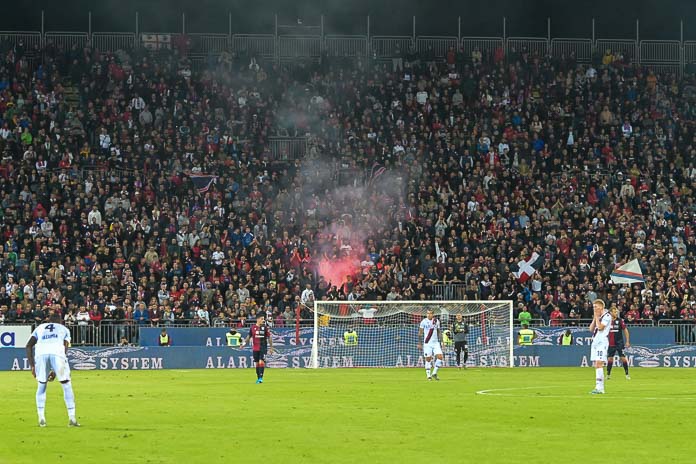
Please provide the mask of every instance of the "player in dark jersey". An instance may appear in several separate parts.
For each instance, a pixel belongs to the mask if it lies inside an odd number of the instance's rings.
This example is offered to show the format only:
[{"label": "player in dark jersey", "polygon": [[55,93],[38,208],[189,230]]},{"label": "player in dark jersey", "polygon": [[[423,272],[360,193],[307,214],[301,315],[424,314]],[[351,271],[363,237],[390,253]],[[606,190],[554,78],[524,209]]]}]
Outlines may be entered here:
[{"label": "player in dark jersey", "polygon": [[272,340],[269,327],[265,324],[265,316],[261,314],[257,316],[256,324],[251,327],[249,333],[243,342],[240,348],[245,346],[250,339],[252,340],[252,347],[253,359],[256,369],[257,379],[256,383],[263,383],[263,378],[265,367],[265,357],[267,350],[272,353],[273,349]]},{"label": "player in dark jersey", "polygon": [[[467,336],[469,332],[469,326],[463,318],[462,314],[456,314],[456,319],[453,323],[451,329],[453,335],[454,347],[456,355],[456,363],[458,368],[460,369],[465,366],[468,359],[468,351]],[[463,363],[461,363],[461,356],[462,350],[464,353]]]},{"label": "player in dark jersey", "polygon": [[619,311],[617,307],[612,307],[611,311],[612,321],[609,337],[608,359],[607,370],[607,379],[611,379],[611,372],[614,360],[614,356],[618,353],[624,368],[626,379],[630,380],[628,360],[623,351],[625,347],[630,347],[630,342],[629,333],[626,324],[619,316]]}]

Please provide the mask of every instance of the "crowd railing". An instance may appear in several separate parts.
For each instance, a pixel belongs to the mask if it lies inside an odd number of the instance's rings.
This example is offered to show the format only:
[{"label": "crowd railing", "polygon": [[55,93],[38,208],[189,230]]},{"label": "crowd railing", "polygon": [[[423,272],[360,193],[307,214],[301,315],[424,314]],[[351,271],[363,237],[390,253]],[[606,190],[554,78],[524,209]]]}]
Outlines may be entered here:
[{"label": "crowd railing", "polygon": [[689,345],[696,345],[696,321],[692,320],[676,319],[663,319],[658,322],[658,327],[672,327],[675,331],[675,338],[678,344]]},{"label": "crowd railing", "polygon": [[610,50],[613,55],[619,54],[631,62],[662,72],[682,73],[686,63],[696,63],[696,41],[658,40],[640,40],[638,36],[629,38],[570,38],[540,37],[482,37],[417,35],[413,29],[409,34],[388,36],[376,35],[340,35],[324,34],[322,30],[314,35],[260,34],[188,33],[177,32],[165,33],[44,31],[0,31],[0,41],[13,45],[22,44],[27,52],[39,49],[49,44],[66,50],[91,46],[105,52],[153,46],[152,37],[157,37],[155,48],[186,48],[192,62],[204,67],[207,58],[231,51],[242,57],[255,57],[260,61],[272,61],[280,63],[291,63],[295,61],[316,61],[322,56],[350,58],[372,58],[384,62],[402,58],[414,50],[428,59],[443,60],[450,49],[461,49],[469,61],[474,50],[480,51],[484,59],[489,59],[498,53],[508,57],[512,54],[529,53],[542,57],[569,58],[572,54],[578,63],[588,63]]}]

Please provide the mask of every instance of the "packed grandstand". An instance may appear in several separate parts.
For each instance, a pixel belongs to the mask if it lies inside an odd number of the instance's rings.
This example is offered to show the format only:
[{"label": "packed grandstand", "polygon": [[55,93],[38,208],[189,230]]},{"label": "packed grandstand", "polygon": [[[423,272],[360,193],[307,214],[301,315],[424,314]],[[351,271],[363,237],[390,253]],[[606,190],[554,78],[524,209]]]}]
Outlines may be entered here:
[{"label": "packed grandstand", "polygon": [[[50,311],[61,311],[68,326],[249,325],[257,312],[267,312],[278,327],[311,318],[312,300],[514,300],[515,317],[526,307],[536,324],[580,324],[592,314],[591,300],[598,296],[619,307],[628,322],[649,324],[672,320],[696,320],[695,264],[696,86],[693,74],[654,73],[609,50],[586,65],[570,57],[538,56],[523,49],[506,54],[450,50],[443,59],[408,51],[390,61],[329,59],[280,65],[245,54],[224,54],[195,69],[181,51],[120,50],[110,54],[91,48],[63,49],[49,42],[41,49],[27,50],[21,43],[0,45],[0,175],[2,238],[0,322],[42,322]],[[612,285],[608,274],[635,257],[641,264],[646,284]],[[304,141],[301,156],[272,149],[271,138]],[[538,254],[529,274],[520,273],[520,263]],[[113,334],[99,343],[119,342]]]}]

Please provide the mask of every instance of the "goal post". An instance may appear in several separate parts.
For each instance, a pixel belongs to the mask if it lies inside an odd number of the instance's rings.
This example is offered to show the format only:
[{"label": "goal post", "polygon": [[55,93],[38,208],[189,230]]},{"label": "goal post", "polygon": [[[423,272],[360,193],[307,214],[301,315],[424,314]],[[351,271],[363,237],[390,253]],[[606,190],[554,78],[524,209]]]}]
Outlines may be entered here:
[{"label": "goal post", "polygon": [[[424,362],[422,350],[418,348],[418,326],[430,309],[440,321],[442,331],[450,330],[457,314],[461,314],[469,327],[467,338],[469,356],[468,365],[479,367],[514,367],[513,305],[512,301],[487,300],[483,301],[314,301],[314,329],[310,367],[422,367]],[[455,351],[451,334],[442,343],[445,367],[455,365]]]}]

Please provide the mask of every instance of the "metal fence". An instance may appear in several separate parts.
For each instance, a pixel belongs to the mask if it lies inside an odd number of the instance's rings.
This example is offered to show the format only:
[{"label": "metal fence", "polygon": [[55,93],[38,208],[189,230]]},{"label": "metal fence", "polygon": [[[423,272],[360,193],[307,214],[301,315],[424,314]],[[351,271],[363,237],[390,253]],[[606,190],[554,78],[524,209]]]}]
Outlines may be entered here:
[{"label": "metal fence", "polygon": [[291,161],[302,158],[307,154],[307,139],[303,137],[269,137],[269,145],[272,161]]},{"label": "metal fence", "polygon": [[[547,325],[545,320],[543,319],[538,318],[534,318],[529,321],[529,327],[546,327]],[[516,320],[512,322],[515,328],[520,328],[521,326],[520,322]]]},{"label": "metal fence", "polygon": [[[560,328],[571,327],[589,327],[593,320],[594,319],[587,319],[565,318],[565,319],[553,321],[553,320],[546,321],[543,319],[532,319],[532,326],[541,327],[556,327]],[[655,322],[651,320],[640,320],[631,322],[625,321],[628,327],[655,327]],[[515,328],[520,326],[519,321],[515,319],[514,324]]]},{"label": "metal fence", "polygon": [[325,38],[325,49],[328,56],[333,57],[366,57],[368,53],[368,41],[367,36],[349,36],[327,35]]},{"label": "metal fence", "polygon": [[254,56],[263,59],[272,59],[276,57],[276,39],[274,35],[268,34],[241,34],[232,36],[232,47],[235,52],[241,55],[245,55]]},{"label": "metal fence", "polygon": [[456,51],[459,47],[458,41],[457,37],[425,36],[419,36],[416,40],[416,48],[419,53],[430,54],[436,58],[441,59],[445,58],[450,48]]},{"label": "metal fence", "polygon": [[375,36],[371,38],[370,47],[373,54],[379,59],[388,59],[402,57],[415,45],[413,42],[413,38],[409,36]]},{"label": "metal fence", "polygon": [[63,32],[58,31],[54,32],[46,32],[44,36],[44,44],[50,42],[60,48],[67,50],[71,49],[73,47],[82,48],[86,47],[89,42],[89,37],[88,33],[82,32]]},{"label": "metal fence", "polygon": [[678,41],[655,41],[645,40],[640,42],[640,52],[639,54],[641,63],[668,63],[679,64],[681,60],[681,43]]},{"label": "metal fence", "polygon": [[564,57],[567,58],[571,56],[571,54],[575,56],[577,62],[580,63],[586,64],[591,62],[593,50],[593,44],[591,39],[575,39],[557,38],[551,40],[551,55],[560,58]]},{"label": "metal fence", "polygon": [[139,325],[132,323],[127,324],[115,323],[108,321],[104,321],[100,323],[95,323],[91,321],[89,322],[66,325],[70,331],[73,346],[109,346],[118,345],[123,342],[129,344],[137,344],[139,341]]},{"label": "metal fence", "polygon": [[542,57],[547,55],[549,51],[548,49],[549,45],[547,38],[519,37],[511,37],[507,39],[507,53],[510,54],[514,52],[518,54],[525,52]]},{"label": "metal fence", "polygon": [[696,345],[696,324],[693,322],[689,322],[679,319],[672,320],[662,320],[658,322],[658,327],[672,327],[675,332],[675,339],[678,344],[687,345]]},{"label": "metal fence", "polygon": [[318,59],[321,54],[321,37],[317,36],[278,36],[278,56],[281,61],[291,61],[299,58],[312,59]]},{"label": "metal fence", "polygon": [[[468,58],[474,50],[479,50],[485,59],[492,57],[499,50],[508,54],[525,52],[538,56],[550,55],[557,58],[568,57],[572,54],[578,63],[590,63],[594,57],[600,58],[608,49],[614,54],[620,54],[633,62],[659,71],[680,72],[686,63],[696,62],[696,41],[672,41],[627,39],[527,37],[466,37],[444,36],[417,36],[414,29],[411,35],[380,36],[376,35],[306,35],[250,34],[182,33],[166,34],[177,44],[184,39],[189,43],[188,49],[189,57],[201,67],[205,64],[204,57],[217,55],[225,51],[231,51],[243,58],[253,56],[261,61],[290,62],[299,59],[317,60],[324,50],[329,57],[359,58],[371,56],[381,61],[403,57],[414,48],[426,58],[444,59],[450,49],[461,49]],[[140,47],[140,38],[134,32],[76,32],[50,31],[43,33],[35,31],[0,31],[0,43],[14,45],[22,43],[27,51],[40,48],[50,42],[63,49],[80,48],[90,45],[106,52]]]},{"label": "metal fence", "polygon": [[114,52],[118,50],[130,50],[136,46],[136,38],[134,33],[118,33],[110,32],[98,33],[99,32],[92,34],[91,41],[93,46],[99,50],[105,52]]},{"label": "metal fence", "polygon": [[687,63],[692,63],[696,62],[696,41],[688,41],[684,42],[683,51],[683,59],[682,64]]},{"label": "metal fence", "polygon": [[230,49],[231,45],[230,37],[226,34],[218,34],[192,33],[194,34],[187,34],[190,41],[190,51],[194,54],[219,54]]},{"label": "metal fence", "polygon": [[598,54],[603,54],[609,49],[613,54],[620,53],[626,58],[630,58],[631,62],[637,62],[639,57],[638,46],[637,42],[633,40],[598,39],[595,44],[595,49]]},{"label": "metal fence", "polygon": [[462,283],[458,284],[436,284],[432,286],[432,300],[466,300],[466,284]]},{"label": "metal fence", "polygon": [[41,47],[43,43],[41,32],[17,31],[0,31],[0,42],[6,42],[14,46],[20,44],[20,43],[28,50]]},{"label": "metal fence", "polygon": [[492,57],[495,55],[496,50],[503,50],[505,46],[505,42],[503,38],[485,37],[473,37],[469,38],[463,38],[461,42],[461,48],[467,58],[471,57],[473,51],[477,50],[480,51],[483,58]]}]

